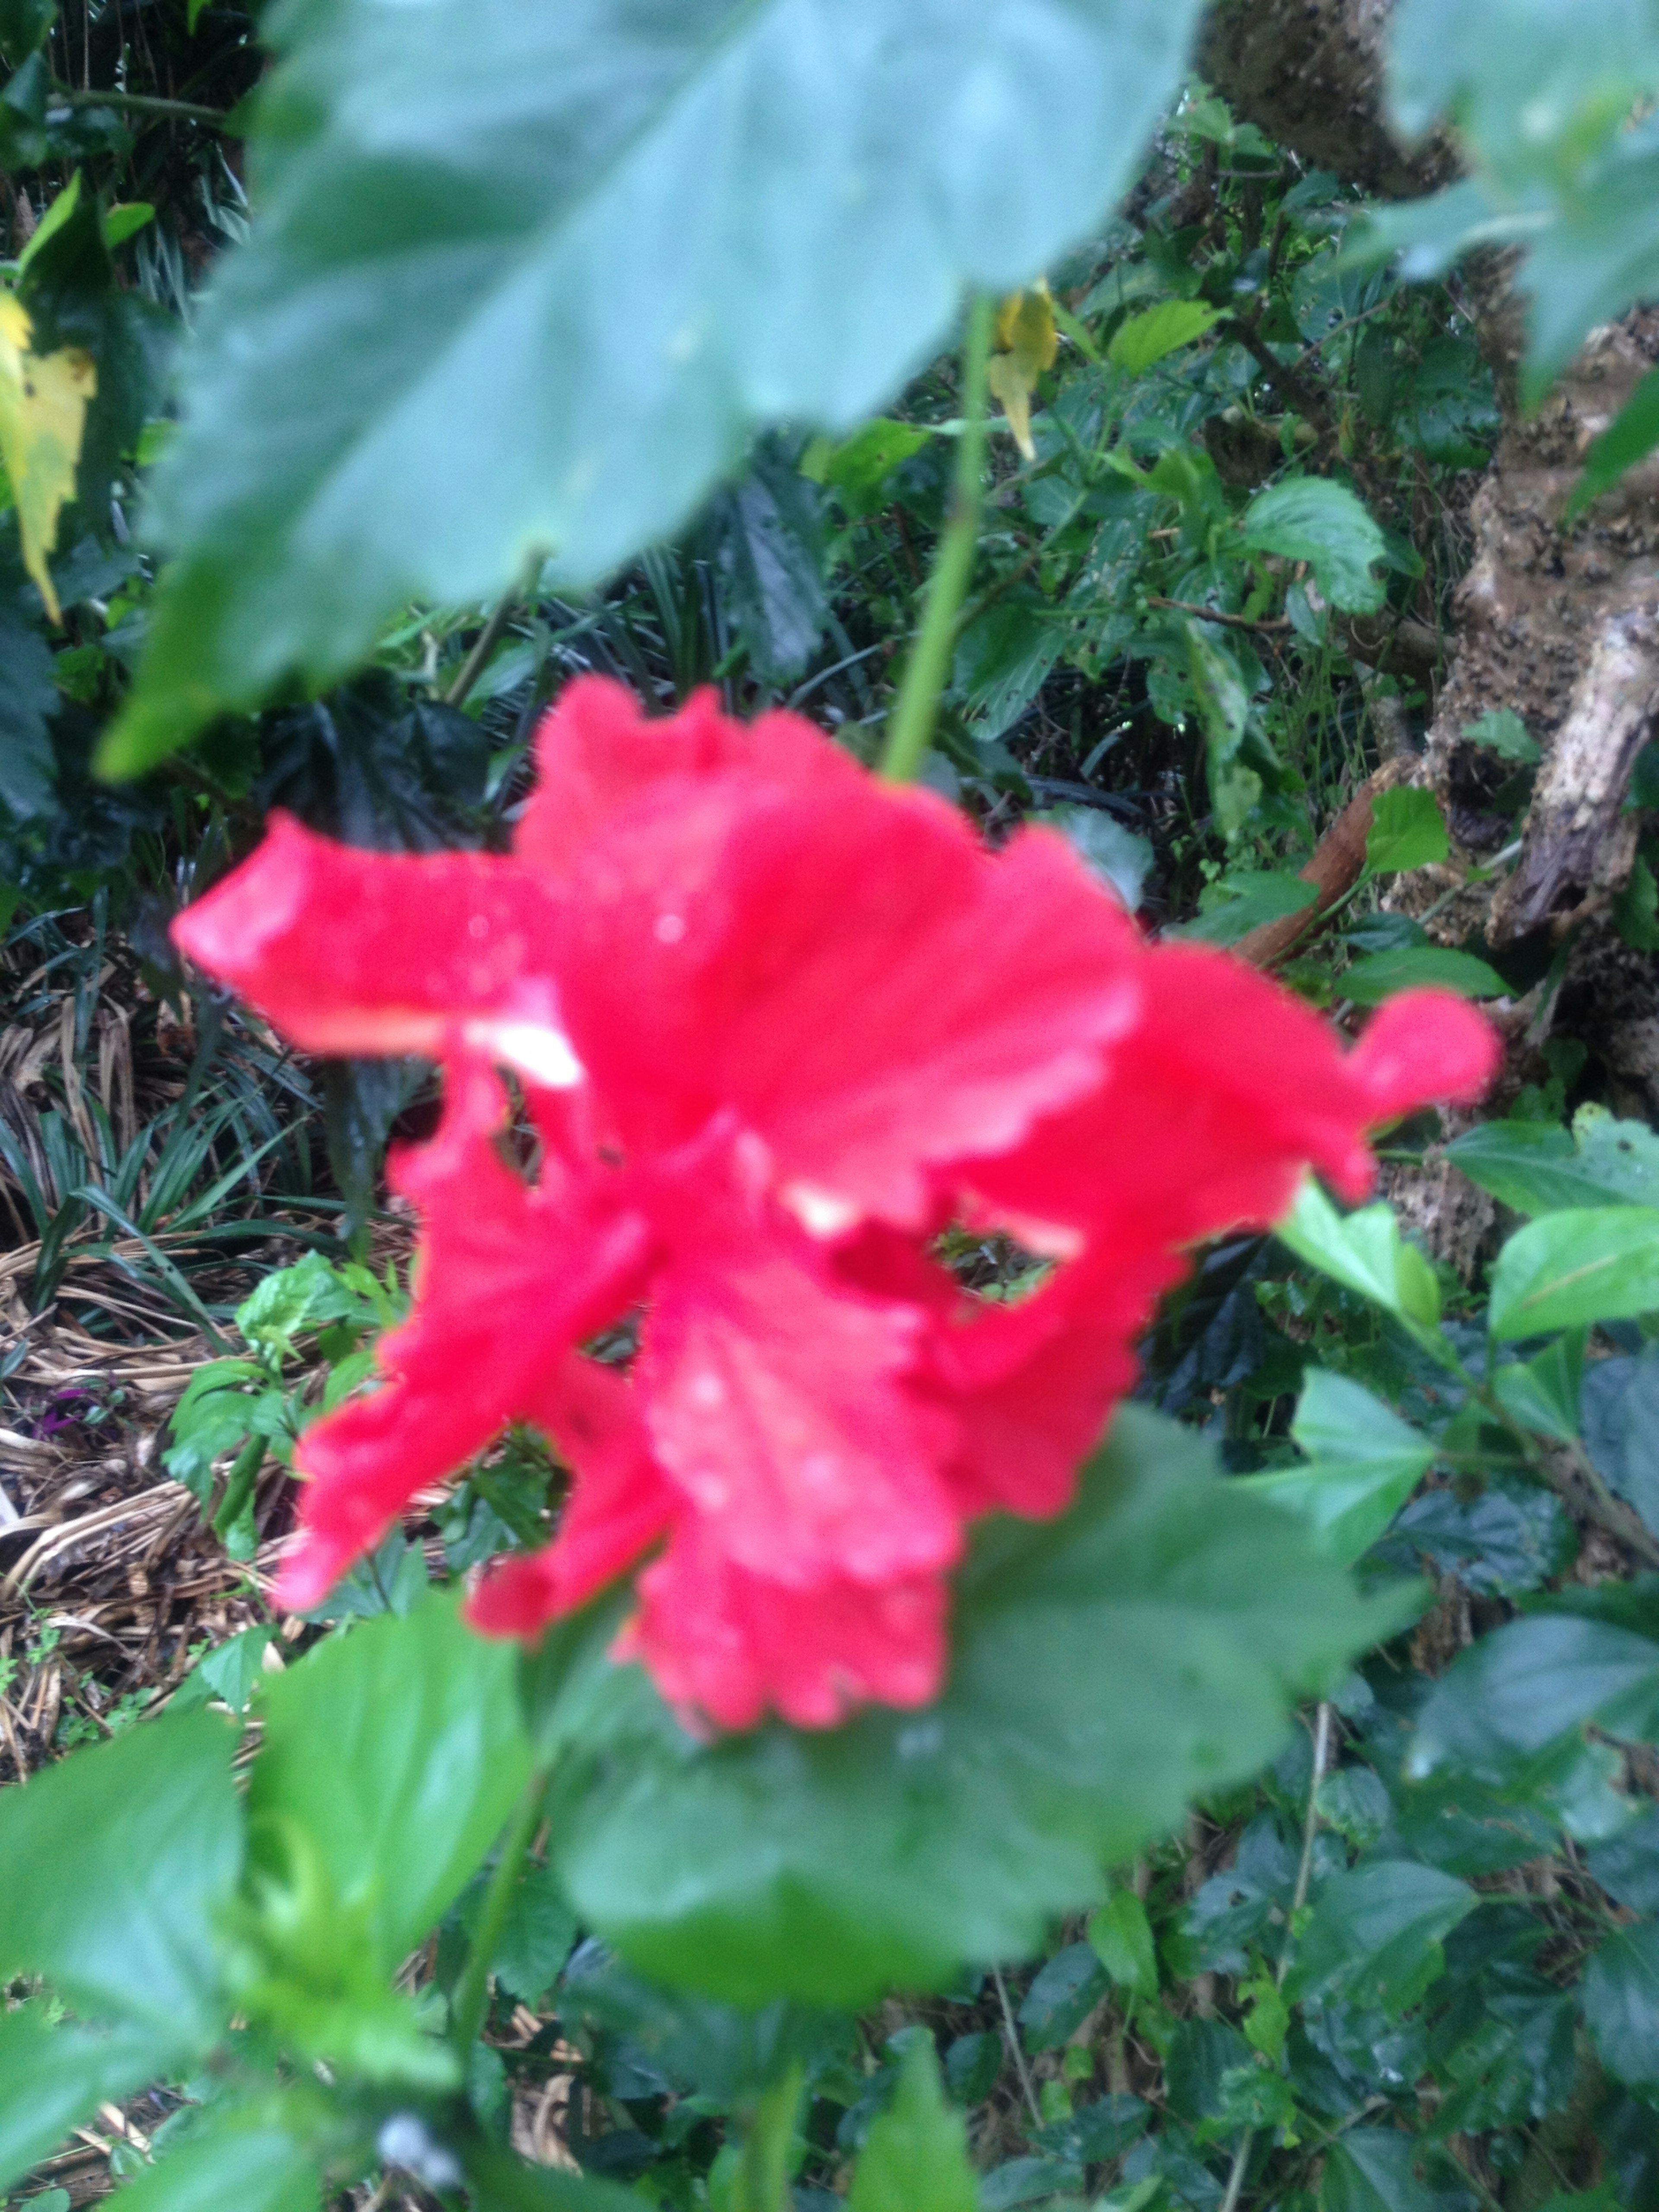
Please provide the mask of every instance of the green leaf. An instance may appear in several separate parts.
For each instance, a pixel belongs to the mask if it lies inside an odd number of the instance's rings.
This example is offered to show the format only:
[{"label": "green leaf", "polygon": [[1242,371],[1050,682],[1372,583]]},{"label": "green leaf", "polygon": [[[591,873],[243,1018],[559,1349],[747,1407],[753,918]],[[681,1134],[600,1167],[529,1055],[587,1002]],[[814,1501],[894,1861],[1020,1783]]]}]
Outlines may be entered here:
[{"label": "green leaf", "polygon": [[1108,1973],[1091,1942],[1074,1942],[1066,1946],[1042,1966],[1020,2006],[1018,2018],[1027,2051],[1037,2052],[1063,2045],[1104,1996],[1109,1985]]},{"label": "green leaf", "polygon": [[56,18],[55,0],[0,0],[0,57],[10,69],[16,69],[42,46]]},{"label": "green leaf", "polygon": [[1152,843],[1099,807],[1078,805],[1060,806],[1046,811],[1040,819],[1059,830],[1097,877],[1108,884],[1127,911],[1133,913],[1139,908],[1146,883],[1155,861]]},{"label": "green leaf", "polygon": [[1354,2128],[1337,2137],[1327,2152],[1320,2185],[1319,2212],[1466,2212],[1472,2201],[1461,2188],[1441,2189],[1419,2178],[1416,2169],[1425,2154],[1422,2137],[1387,2128]]},{"label": "green leaf", "polygon": [[112,206],[103,211],[101,222],[105,244],[112,252],[155,219],[155,205],[146,202],[136,201]]},{"label": "green leaf", "polygon": [[1405,872],[1447,860],[1449,850],[1446,825],[1432,792],[1419,786],[1400,785],[1380,793],[1373,801],[1371,826],[1366,842],[1366,869],[1371,874]]},{"label": "green leaf", "polygon": [[[1659,1160],[1659,1139],[1635,1121],[1623,1121],[1616,1127],[1639,1134],[1641,1149],[1634,1142],[1627,1156],[1613,1148],[1601,1148],[1589,1160],[1567,1131],[1549,1121],[1480,1121],[1447,1146],[1447,1158],[1474,1182],[1521,1214],[1549,1214],[1569,1206],[1605,1206],[1611,1200],[1646,1198],[1646,1152]],[[1627,1163],[1633,1188],[1623,1190],[1608,1181],[1608,1167],[1616,1174]],[[1655,1172],[1655,1190],[1659,1190],[1659,1172]]]},{"label": "green leaf", "polygon": [[292,1357],[295,1337],[333,1320],[352,1316],[358,1311],[359,1302],[321,1254],[311,1251],[294,1264],[265,1275],[251,1295],[236,1308],[235,1322],[240,1334],[276,1365]]},{"label": "green leaf", "polygon": [[577,1933],[575,1917],[551,1868],[534,1865],[527,1869],[513,1894],[502,1934],[493,1960],[493,1972],[502,1987],[532,2007],[550,1987],[571,1949]]},{"label": "green leaf", "polygon": [[1332,1878],[1322,1887],[1298,1947],[1294,1973],[1296,1989],[1304,1996],[1334,1988],[1362,2007],[1376,2007],[1395,2019],[1417,2002],[1445,1967],[1441,1942],[1480,1901],[1471,1887],[1445,1873],[1413,1861],[1375,1859]]},{"label": "green leaf", "polygon": [[[1626,0],[1585,0],[1573,9],[1571,38],[1562,38],[1555,8],[1535,0],[1473,0],[1452,14],[1431,0],[1410,0],[1395,13],[1391,87],[1396,114],[1414,132],[1446,108],[1455,112],[1472,176],[1449,191],[1394,211],[1377,230],[1434,237],[1441,267],[1469,245],[1512,242],[1528,247],[1519,283],[1531,296],[1531,384],[1534,391],[1571,356],[1591,325],[1617,319],[1632,302],[1651,295],[1659,240],[1653,225],[1655,135],[1643,122],[1628,128],[1632,106],[1659,88],[1659,27],[1649,9]],[[1427,274],[1429,258],[1416,265],[1408,253],[1405,274]]]},{"label": "green leaf", "polygon": [[1584,2020],[1604,2066],[1617,2078],[1651,2098],[1659,2089],[1659,1923],[1650,1921],[1617,1930],[1604,1940],[1587,1964],[1581,1991]]},{"label": "green leaf", "polygon": [[267,1678],[264,1656],[275,1642],[277,1632],[268,1624],[258,1624],[234,1636],[203,1656],[169,1702],[169,1711],[185,1711],[214,1698],[222,1702],[240,1717],[246,1711],[256,1686]]},{"label": "green leaf", "polygon": [[1492,1376],[1493,1392],[1511,1416],[1537,1432],[1569,1443],[1577,1437],[1585,1333],[1577,1330],[1558,1339],[1528,1363],[1499,1366]]},{"label": "green leaf", "polygon": [[1237,836],[1261,794],[1261,777],[1242,764],[1238,757],[1248,730],[1249,691],[1231,650],[1196,619],[1183,623],[1188,672],[1206,735],[1208,783],[1218,825],[1229,841]]},{"label": "green leaf", "polygon": [[1155,1997],[1159,1983],[1153,1935],[1143,1900],[1131,1889],[1119,1888],[1091,1914],[1087,1925],[1087,1941],[1114,1984],[1138,1997]]},{"label": "green leaf", "polygon": [[1511,1237],[1500,1253],[1492,1274],[1490,1320],[1492,1333],[1502,1341],[1614,1319],[1632,1318],[1659,1307],[1659,1208],[1634,1206],[1571,1208],[1534,1221]]},{"label": "green leaf", "polygon": [[1638,1355],[1595,1361],[1584,1373],[1579,1405],[1584,1443],[1597,1468],[1613,1490],[1633,1505],[1649,1527],[1659,1534],[1659,1346],[1649,1345]]},{"label": "green leaf", "polygon": [[1528,732],[1525,724],[1513,708],[1505,708],[1491,710],[1461,729],[1462,740],[1483,747],[1501,757],[1524,765],[1536,765],[1542,758],[1541,750]]},{"label": "green leaf", "polygon": [[1249,1492],[1302,1516],[1323,1547],[1346,1565],[1358,1560],[1382,1534],[1433,1462],[1434,1445],[1356,1382],[1320,1369],[1309,1371],[1291,1431],[1310,1463],[1235,1480]]},{"label": "green leaf", "polygon": [[89,353],[96,368],[96,389],[88,407],[76,477],[76,496],[84,515],[106,518],[112,486],[125,457],[136,446],[154,401],[160,398],[163,368],[175,326],[140,293],[120,285],[106,239],[97,194],[79,189],[79,173],[32,238],[17,295],[34,321],[36,349],[74,345]]},{"label": "green leaf", "polygon": [[1559,1752],[1576,1753],[1584,1728],[1592,1723],[1609,1734],[1644,1741],[1659,1741],[1659,1644],[1629,1628],[1564,1613],[1538,1613],[1497,1629],[1465,1651],[1435,1686],[1420,1715],[1408,1771],[1418,1778],[1444,1770],[1518,1794],[1553,1783],[1560,1765]]},{"label": "green leaf", "polygon": [[1407,988],[1437,987],[1472,999],[1503,996],[1510,988],[1486,962],[1464,951],[1432,946],[1409,946],[1370,954],[1353,963],[1339,979],[1342,993],[1359,1006],[1375,1006]]},{"label": "green leaf", "polygon": [[21,821],[51,813],[54,804],[52,781],[55,763],[47,719],[58,702],[52,678],[53,656],[46,639],[11,605],[0,599],[0,805]]},{"label": "green leaf", "polygon": [[589,1662],[566,1677],[556,1729],[565,1745],[550,1799],[554,1850],[578,1917],[647,1973],[745,2004],[781,1994],[856,2005],[891,1983],[945,1985],[960,1960],[1030,1954],[1048,1917],[1099,1897],[1103,1864],[1124,1863],[1176,1821],[1188,1798],[1253,1772],[1282,1741],[1288,1703],[1401,1616],[1395,1599],[1364,1602],[1287,1516],[1213,1478],[1211,1452],[1188,1432],[1137,1407],[1122,1407],[1070,1513],[1046,1528],[1000,1521],[981,1531],[957,1591],[950,1680],[937,1705],[918,1714],[873,1711],[834,1733],[765,1728],[740,1737],[697,1742],[679,1729],[639,1669],[608,1662],[609,1620],[596,1623]]},{"label": "green leaf", "polygon": [[196,2126],[186,2139],[124,2186],[120,2192],[122,2212],[317,2212],[324,2186],[318,2158],[304,2130],[284,2124],[281,2104],[272,2098],[244,2112],[214,2112]]},{"label": "green leaf", "polygon": [[230,1775],[237,1735],[221,1717],[200,1712],[141,1725],[54,1765],[0,1796],[0,1981],[21,1974],[42,1974],[78,2008],[144,2027],[158,2042],[176,2051],[198,2049],[215,2036],[223,2018],[215,1948],[216,1923],[234,1891],[242,1856],[242,1819]]},{"label": "green leaf", "polygon": [[516,1654],[511,1646],[483,1640],[463,1627],[453,1601],[434,1594],[402,1619],[385,1615],[319,1646],[270,1682],[264,1697],[264,1735],[249,1787],[256,1862],[286,1880],[281,1839],[285,1829],[299,1830],[315,1853],[341,1908],[361,1916],[376,1972],[386,1974],[430,1931],[483,1857],[526,1780],[530,1756],[516,1696]]},{"label": "green leaf", "polygon": [[737,630],[755,674],[766,684],[784,684],[799,675],[819,643],[829,614],[823,584],[822,502],[811,483],[770,441],[762,440],[738,484],[717,495],[705,528],[720,588],[722,611]]},{"label": "green leaf", "polygon": [[1576,1528],[1564,1505],[1553,1493],[1525,1477],[1498,1473],[1467,1497],[1449,1488],[1430,1489],[1405,1509],[1379,1551],[1379,1562],[1414,1570],[1426,1556],[1439,1573],[1455,1575],[1473,1594],[1511,1596],[1537,1589],[1570,1567],[1579,1549]]},{"label": "green leaf", "polygon": [[1222,946],[1233,945],[1254,929],[1311,908],[1317,895],[1316,887],[1297,875],[1231,870],[1200,897],[1200,912],[1195,920],[1173,933]]},{"label": "green leaf", "polygon": [[521,0],[434,0],[410,13],[353,0],[307,0],[272,16],[279,62],[261,88],[252,130],[258,211],[252,239],[222,262],[185,382],[185,424],[155,490],[157,533],[179,557],[161,592],[137,690],[104,755],[111,773],[137,771],[226,708],[254,707],[293,673],[321,685],[368,654],[380,628],[406,602],[494,599],[543,548],[559,589],[590,584],[678,526],[767,421],[848,431],[873,413],[945,338],[965,285],[1003,294],[1027,283],[1102,215],[1126,184],[1184,70],[1199,0],[1039,0],[965,9],[954,0],[854,0],[829,22],[793,0],[612,0],[526,11]]},{"label": "green leaf", "polygon": [[1243,517],[1243,541],[1251,550],[1311,564],[1320,592],[1335,607],[1349,612],[1370,612],[1383,604],[1384,588],[1371,571],[1386,550],[1382,532],[1355,495],[1344,486],[1325,478],[1292,477],[1268,488],[1253,499]]},{"label": "green leaf", "polygon": [[1438,1326],[1439,1295],[1437,1278],[1422,1253],[1402,1239],[1391,1207],[1383,1200],[1346,1216],[1340,1214],[1311,1177],[1304,1180],[1291,1212],[1275,1225],[1275,1234],[1298,1258],[1391,1313],[1428,1329]]},{"label": "green leaf", "polygon": [[1117,329],[1108,349],[1108,361],[1129,377],[1140,376],[1161,359],[1206,334],[1220,318],[1220,311],[1198,301],[1167,301],[1126,319]]},{"label": "green leaf", "polygon": [[848,2191],[849,2212],[979,2212],[979,2183],[969,2159],[963,2119],[945,2100],[931,2036],[919,2039],[907,2047],[898,2086],[890,2109],[872,2124]]},{"label": "green leaf", "polygon": [[149,2026],[126,2025],[106,2033],[67,2024],[50,2027],[43,2002],[0,2014],[0,2192],[50,2154],[104,2101],[121,2100],[162,2075],[179,2054],[177,2040],[163,2039]]},{"label": "green leaf", "polygon": [[866,423],[837,445],[827,440],[817,441],[802,461],[802,472],[836,493],[849,520],[867,520],[887,505],[886,488],[896,471],[928,444],[934,434],[927,428],[879,416]]}]

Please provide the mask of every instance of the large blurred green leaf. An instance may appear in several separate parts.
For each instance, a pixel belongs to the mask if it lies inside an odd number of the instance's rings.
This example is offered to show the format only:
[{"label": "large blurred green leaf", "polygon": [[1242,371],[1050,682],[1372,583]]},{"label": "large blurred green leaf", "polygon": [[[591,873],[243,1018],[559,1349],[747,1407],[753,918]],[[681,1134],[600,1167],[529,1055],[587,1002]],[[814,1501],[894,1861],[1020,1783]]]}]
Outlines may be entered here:
[{"label": "large blurred green leaf", "polygon": [[161,2075],[178,2051],[146,2026],[126,2026],[105,2033],[70,2025],[49,2027],[43,2002],[0,2015],[0,2191],[50,2153],[104,2100],[122,2099]]},{"label": "large blurred green leaf", "polygon": [[850,2212],[975,2212],[979,2201],[978,2180],[969,2158],[963,2119],[945,2100],[932,2039],[913,2041],[905,2052],[900,2081],[890,2107],[873,2122],[848,2193]]},{"label": "large blurred green leaf", "polygon": [[679,1729],[640,1672],[605,1661],[610,1624],[563,1687],[565,1760],[555,1782],[554,1849],[578,1915],[647,1972],[747,2004],[783,1993],[825,2002],[859,2003],[889,1983],[940,1983],[960,1961],[1018,1955],[1034,1946],[1048,1917],[1099,1896],[1103,1866],[1124,1861],[1177,1820],[1188,1799],[1253,1772],[1281,1743],[1290,1704],[1402,1617],[1395,1599],[1365,1603],[1289,1517],[1215,1479],[1211,1452],[1188,1432],[1141,1409],[1122,1407],[1071,1512],[1047,1528],[1001,1521],[983,1530],[959,1585],[949,1684],[935,1707],[914,1714],[873,1711],[843,1729],[812,1735],[770,1726],[744,1736],[700,1742]]},{"label": "large blurred green leaf", "polygon": [[1533,375],[1540,380],[1561,368],[1594,325],[1614,319],[1659,285],[1659,136],[1650,118],[1629,128],[1631,112],[1659,89],[1659,16],[1645,0],[1466,0],[1452,9],[1439,0],[1402,0],[1394,15],[1390,86],[1396,117],[1413,133],[1446,112],[1457,121],[1472,169],[1467,179],[1436,197],[1383,212],[1375,226],[1378,249],[1405,248],[1404,274],[1431,276],[1471,246],[1515,244],[1528,249],[1519,282],[1530,296]]},{"label": "large blurred green leaf", "polygon": [[514,1647],[482,1640],[462,1626],[453,1602],[434,1595],[403,1618],[383,1616],[318,1648],[269,1684],[264,1698],[264,1737],[249,1789],[256,1856],[283,1881],[290,1877],[284,1836],[297,1828],[322,1866],[339,1905],[362,1919],[377,1972],[387,1973],[428,1933],[483,1858],[527,1777],[530,1755],[519,1711]]},{"label": "large blurred green leaf", "polygon": [[216,2113],[122,2189],[123,2212],[316,2212],[323,2192],[318,2155],[308,2139],[310,2130],[286,2122],[281,2100],[272,2097],[245,2112],[232,2108]]},{"label": "large blurred green leaf", "polygon": [[162,755],[222,708],[255,705],[289,672],[331,678],[365,654],[382,622],[410,598],[461,601],[502,592],[540,547],[566,585],[590,582],[678,524],[763,422],[785,417],[846,431],[872,412],[945,337],[965,283],[1005,291],[1028,281],[1107,210],[1181,78],[1199,0],[431,0],[413,9],[362,0],[289,0],[268,20],[281,64],[261,91],[252,137],[259,215],[250,245],[227,258],[188,371],[185,428],[157,483],[157,532],[179,560],[162,592],[137,692],[108,747],[108,766],[131,771]]},{"label": "large blurred green leaf", "polygon": [[138,1726],[0,1795],[0,1981],[21,1974],[43,1975],[80,2009],[145,2027],[161,2044],[177,2052],[199,2047],[216,2033],[223,2017],[214,1948],[215,1923],[232,1897],[241,1864],[243,1824],[230,1773],[236,1732],[219,1717],[202,1712]]}]

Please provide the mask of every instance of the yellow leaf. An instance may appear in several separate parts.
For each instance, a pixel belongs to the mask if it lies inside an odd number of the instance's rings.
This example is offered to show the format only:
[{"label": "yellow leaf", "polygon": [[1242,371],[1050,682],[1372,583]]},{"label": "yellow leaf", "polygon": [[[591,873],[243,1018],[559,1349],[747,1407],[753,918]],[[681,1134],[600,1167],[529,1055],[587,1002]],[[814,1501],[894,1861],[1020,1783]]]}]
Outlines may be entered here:
[{"label": "yellow leaf", "polygon": [[88,404],[96,392],[95,367],[89,354],[72,347],[40,356],[31,350],[33,327],[27,312],[12,295],[0,292],[0,453],[16,504],[24,561],[54,623],[62,620],[46,559],[55,547],[60,509],[73,497]]},{"label": "yellow leaf", "polygon": [[1029,460],[1036,458],[1030,431],[1030,401],[1039,374],[1054,362],[1058,349],[1058,335],[1047,280],[1039,280],[1035,287],[1012,295],[1002,302],[996,322],[997,350],[988,362],[988,384],[993,395],[1000,402],[1020,453]]}]

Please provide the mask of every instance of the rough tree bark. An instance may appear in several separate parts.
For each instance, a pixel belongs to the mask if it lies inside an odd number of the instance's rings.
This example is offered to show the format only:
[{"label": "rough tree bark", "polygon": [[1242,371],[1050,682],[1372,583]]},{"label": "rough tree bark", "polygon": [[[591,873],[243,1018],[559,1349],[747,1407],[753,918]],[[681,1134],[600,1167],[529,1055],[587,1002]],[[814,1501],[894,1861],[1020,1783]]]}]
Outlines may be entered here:
[{"label": "rough tree bark", "polygon": [[[1419,776],[1437,789],[1454,833],[1453,864],[1407,902],[1425,908],[1515,835],[1484,803],[1501,777],[1492,756],[1463,741],[1463,728],[1492,709],[1513,708],[1545,752],[1516,865],[1497,890],[1474,889],[1442,910],[1433,928],[1451,944],[1483,933],[1492,946],[1572,939],[1565,969],[1513,1011],[1510,1081],[1534,1079],[1550,1026],[1581,1039],[1602,1061],[1621,1107],[1659,1121],[1659,983],[1653,958],[1628,949],[1607,926],[1607,908],[1633,865],[1637,826],[1623,810],[1632,765],[1659,714],[1659,456],[1633,472],[1569,530],[1560,520],[1587,447],[1659,358],[1659,311],[1644,310],[1596,332],[1536,413],[1523,411],[1516,391],[1522,324],[1506,259],[1491,254],[1465,268],[1462,280],[1504,411],[1500,442],[1471,508],[1475,556],[1455,597],[1455,653],[1438,695]],[[1198,65],[1238,112],[1302,157],[1386,198],[1431,190],[1455,173],[1455,150],[1444,136],[1401,148],[1388,131],[1382,96],[1383,43],[1393,0],[1220,0],[1206,32]],[[1436,1247],[1461,1260],[1473,1258],[1468,1206],[1443,1180],[1440,1197],[1419,1188],[1410,1207]]]}]

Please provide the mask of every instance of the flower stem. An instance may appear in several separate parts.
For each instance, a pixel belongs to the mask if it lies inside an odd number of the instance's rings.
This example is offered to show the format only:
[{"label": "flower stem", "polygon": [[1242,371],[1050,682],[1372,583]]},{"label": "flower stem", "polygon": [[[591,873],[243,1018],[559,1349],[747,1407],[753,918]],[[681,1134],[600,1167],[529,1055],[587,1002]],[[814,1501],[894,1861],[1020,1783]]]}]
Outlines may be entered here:
[{"label": "flower stem", "polygon": [[744,2132],[740,2163],[733,2191],[734,2212],[787,2212],[790,2203],[790,2156],[804,2077],[804,2068],[797,2060],[757,2099]]},{"label": "flower stem", "polygon": [[532,1772],[503,1836],[496,1864],[490,1878],[465,1964],[457,1984],[452,2004],[452,2037],[465,2056],[483,2027],[489,2004],[489,1968],[503,1930],[514,1888],[523,1869],[535,1832],[549,1778],[545,1767]]},{"label": "flower stem", "polygon": [[976,293],[970,298],[963,368],[962,422],[950,511],[927,589],[923,611],[889,725],[880,774],[890,781],[909,781],[918,775],[927,751],[977,546],[985,451],[988,365],[993,314],[990,299]]}]

